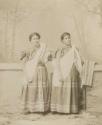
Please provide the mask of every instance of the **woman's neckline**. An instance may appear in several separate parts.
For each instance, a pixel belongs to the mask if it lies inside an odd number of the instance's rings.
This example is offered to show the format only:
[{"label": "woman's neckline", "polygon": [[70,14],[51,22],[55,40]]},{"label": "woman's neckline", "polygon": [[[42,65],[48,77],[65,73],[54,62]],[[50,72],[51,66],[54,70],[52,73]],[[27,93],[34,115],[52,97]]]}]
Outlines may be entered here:
[{"label": "woman's neckline", "polygon": [[68,46],[67,45],[62,47],[64,49],[71,49],[72,47],[72,45]]},{"label": "woman's neckline", "polygon": [[72,50],[73,46],[70,47],[66,46],[67,47],[63,47],[61,51],[61,56],[62,58],[65,54],[66,56],[66,53],[68,53]]},{"label": "woman's neckline", "polygon": [[72,46],[64,46],[63,48],[62,46],[62,51],[66,50],[68,53],[72,48]]}]

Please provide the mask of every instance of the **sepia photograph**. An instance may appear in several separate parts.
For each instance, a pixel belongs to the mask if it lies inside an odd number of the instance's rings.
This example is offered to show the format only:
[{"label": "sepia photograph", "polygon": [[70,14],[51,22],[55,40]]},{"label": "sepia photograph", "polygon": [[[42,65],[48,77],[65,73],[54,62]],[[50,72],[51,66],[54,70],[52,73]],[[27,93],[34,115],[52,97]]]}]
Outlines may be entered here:
[{"label": "sepia photograph", "polygon": [[102,125],[102,0],[0,0],[0,125],[68,125]]}]

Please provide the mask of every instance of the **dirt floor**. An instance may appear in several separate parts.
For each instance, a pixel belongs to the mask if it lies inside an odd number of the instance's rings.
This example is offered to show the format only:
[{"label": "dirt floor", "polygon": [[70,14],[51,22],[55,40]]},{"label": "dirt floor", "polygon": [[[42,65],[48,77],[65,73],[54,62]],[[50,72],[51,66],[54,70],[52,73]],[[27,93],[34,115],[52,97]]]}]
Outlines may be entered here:
[{"label": "dirt floor", "polygon": [[69,115],[55,114],[49,113],[44,115],[42,114],[29,114],[25,115],[21,113],[11,113],[5,112],[7,113],[0,113],[0,125],[57,125],[55,124],[64,125],[102,125],[102,114],[97,114],[99,113],[92,114],[87,112],[83,112],[78,115]]}]

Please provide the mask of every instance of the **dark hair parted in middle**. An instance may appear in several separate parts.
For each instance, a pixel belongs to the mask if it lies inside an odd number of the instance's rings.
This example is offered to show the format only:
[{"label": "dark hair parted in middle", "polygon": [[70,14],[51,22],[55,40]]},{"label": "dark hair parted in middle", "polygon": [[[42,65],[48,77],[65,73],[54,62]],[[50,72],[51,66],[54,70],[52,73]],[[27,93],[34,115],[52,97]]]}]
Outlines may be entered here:
[{"label": "dark hair parted in middle", "polygon": [[33,36],[37,36],[39,40],[41,38],[40,34],[36,32],[34,32],[30,34],[29,37],[29,41],[31,41]]},{"label": "dark hair parted in middle", "polygon": [[70,33],[66,32],[64,32],[61,36],[61,42],[63,40],[65,36],[67,36],[71,37]]}]

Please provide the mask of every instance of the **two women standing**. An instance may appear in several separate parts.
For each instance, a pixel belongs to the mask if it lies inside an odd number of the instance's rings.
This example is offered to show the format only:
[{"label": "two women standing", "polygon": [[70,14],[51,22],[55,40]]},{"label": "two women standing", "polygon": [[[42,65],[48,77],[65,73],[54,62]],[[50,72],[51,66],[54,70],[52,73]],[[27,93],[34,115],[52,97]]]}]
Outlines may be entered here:
[{"label": "two women standing", "polygon": [[[66,33],[63,33],[61,37],[61,41],[63,44],[62,48],[56,51],[55,50],[55,54],[46,56],[46,46],[45,44],[40,42],[40,36],[38,33],[34,33],[30,35],[29,39],[32,47],[30,48],[28,52],[24,53],[22,57],[27,58],[26,61],[24,70],[25,72],[25,80],[27,83],[23,88],[22,98],[24,103],[24,109],[28,112],[44,112],[49,111],[61,113],[79,113],[80,91],[80,75],[82,67],[81,62],[81,60],[79,54],[77,50],[74,46],[71,45],[71,37],[69,33],[65,32]],[[46,66],[46,61],[45,60],[49,61],[48,60],[52,61],[53,69],[52,83],[48,81],[48,74]],[[52,88],[50,88],[49,89],[49,83],[51,83],[52,84]],[[51,89],[51,93],[50,90],[50,89]],[[51,94],[51,99],[50,97]]]}]

